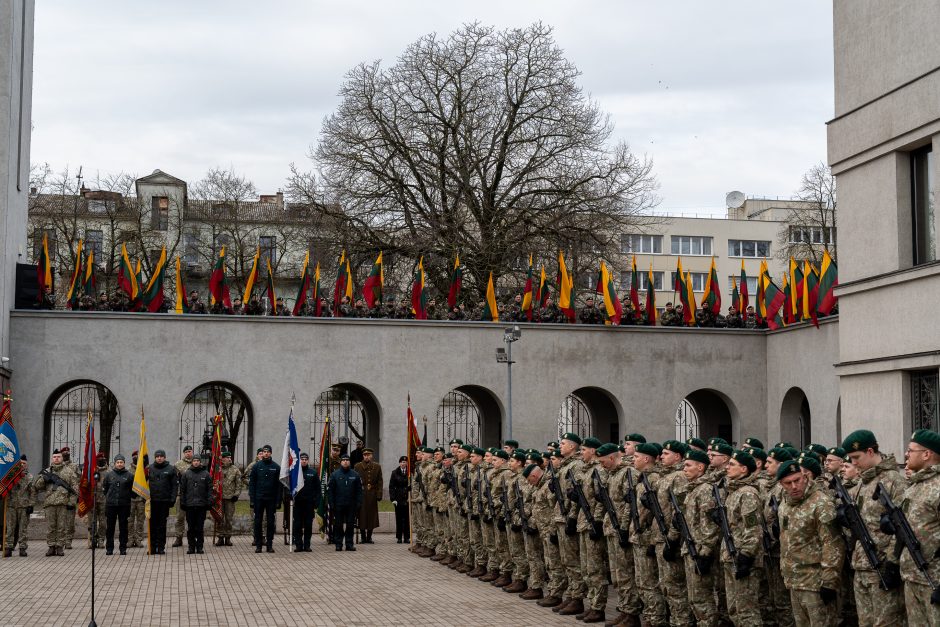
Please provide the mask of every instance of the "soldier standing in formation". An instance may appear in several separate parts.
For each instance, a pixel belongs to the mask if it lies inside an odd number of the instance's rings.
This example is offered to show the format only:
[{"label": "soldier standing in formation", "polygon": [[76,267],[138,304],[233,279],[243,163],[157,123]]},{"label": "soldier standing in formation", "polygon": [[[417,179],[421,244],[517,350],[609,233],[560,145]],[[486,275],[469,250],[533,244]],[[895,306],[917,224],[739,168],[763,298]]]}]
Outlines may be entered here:
[{"label": "soldier standing in formation", "polygon": [[183,474],[179,484],[180,504],[186,516],[188,548],[186,554],[204,554],[204,525],[207,512],[214,499],[213,480],[206,466],[210,460],[206,454],[200,457],[194,457],[190,466]]},{"label": "soldier standing in formation", "polygon": [[327,494],[329,499],[334,521],[333,540],[337,551],[342,551],[344,542],[347,551],[356,551],[353,541],[355,516],[362,505],[363,495],[363,488],[361,478],[351,467],[349,455],[344,453],[340,458],[340,468],[331,474],[328,485]]},{"label": "soldier standing in formation", "polygon": [[[254,513],[254,530],[255,552],[260,553],[265,545],[267,553],[274,553],[273,542],[275,534],[275,510],[280,507],[281,485],[279,477],[280,473],[280,466],[271,459],[272,449],[271,445],[263,445],[261,455],[261,460],[252,466],[248,488],[250,502]],[[263,526],[265,535],[261,535]]]},{"label": "soldier standing in formation", "polygon": [[36,493],[46,492],[43,504],[46,522],[48,526],[47,539],[48,548],[46,556],[64,556],[64,547],[68,537],[68,526],[67,519],[70,515],[74,520],[74,510],[78,500],[77,489],[79,485],[79,476],[64,462],[62,453],[57,449],[52,454],[50,466],[39,473],[34,483]]},{"label": "soldier standing in formation", "polygon": [[389,482],[389,497],[395,510],[395,533],[397,543],[410,543],[410,528],[408,494],[409,489],[408,480],[408,456],[400,456],[398,467],[392,471]]},{"label": "soldier standing in formation", "polygon": [[[74,502],[66,506],[65,535],[63,539],[64,548],[68,550],[72,549],[72,545],[75,529],[75,512],[77,504],[77,497]],[[81,472],[78,466],[71,460],[70,447],[66,446],[60,450],[62,456],[63,464],[80,480],[81,476]]]},{"label": "soldier standing in formation", "polygon": [[362,505],[358,514],[358,527],[360,532],[361,542],[369,544],[373,543],[372,537],[374,529],[379,526],[378,507],[378,502],[382,500],[384,485],[381,466],[373,460],[374,452],[373,448],[365,448],[361,450],[362,460],[353,467],[360,477],[363,485]]},{"label": "soldier standing in formation", "polygon": [[106,455],[102,452],[98,452],[96,456],[96,467],[97,479],[95,485],[95,497],[93,510],[86,513],[89,537],[88,548],[103,548],[106,527],[105,498],[103,490],[103,481],[109,471]]},{"label": "soldier standing in formation", "polygon": [[22,474],[19,481],[8,494],[4,505],[6,514],[5,527],[5,548],[3,558],[11,557],[15,546],[19,545],[19,557],[27,557],[29,517],[32,513],[35,496],[32,475],[28,473],[27,460],[26,455],[21,455],[19,462],[22,468]]},{"label": "soldier standing in formation", "polygon": [[[176,538],[172,546],[175,547],[181,547],[183,543],[183,536],[186,531],[186,513],[182,508],[179,499],[176,504],[177,511],[175,532]],[[188,445],[183,448],[182,458],[175,463],[175,469],[180,479],[191,466],[193,462],[193,447]]]},{"label": "soldier standing in formation", "polygon": [[224,449],[221,453],[222,481],[222,519],[216,533],[216,546],[233,546],[231,540],[233,520],[236,506],[242,487],[242,474],[239,468],[232,463],[232,453]]}]

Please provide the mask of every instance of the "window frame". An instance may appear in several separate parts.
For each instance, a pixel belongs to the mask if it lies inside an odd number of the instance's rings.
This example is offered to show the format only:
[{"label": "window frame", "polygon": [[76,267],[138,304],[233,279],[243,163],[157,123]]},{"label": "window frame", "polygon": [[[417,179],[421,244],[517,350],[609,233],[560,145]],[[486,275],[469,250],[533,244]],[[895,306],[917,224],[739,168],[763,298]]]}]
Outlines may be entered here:
[{"label": "window frame", "polygon": [[153,196],[151,199],[151,230],[165,232],[168,230],[169,214],[169,197],[165,196]]},{"label": "window frame", "polygon": [[[670,246],[671,255],[676,256],[710,257],[713,256],[714,246],[714,236],[675,235],[671,235]],[[692,252],[695,241],[698,241],[700,253]],[[683,251],[683,240],[688,240],[688,252]],[[706,240],[708,243],[708,252],[704,251]]]},{"label": "window frame", "polygon": [[[771,257],[772,246],[772,242],[768,240],[754,240],[748,239],[744,240],[738,239],[728,239],[728,258],[759,259],[766,259]],[[753,244],[754,255],[750,255],[744,254],[744,248],[745,244]],[[759,254],[761,244],[766,244],[766,255]],[[737,250],[732,255],[732,243],[737,243]]]},{"label": "window frame", "polygon": [[[910,168],[911,190],[910,194],[911,212],[911,259],[914,267],[934,262],[940,259],[940,238],[938,232],[936,203],[933,199],[935,190],[933,189],[937,182],[933,175],[933,156],[932,143],[910,152]],[[926,228],[928,233],[921,233]],[[931,241],[930,230],[933,236]]]},{"label": "window frame", "polygon": [[[621,254],[663,255],[663,235],[634,233],[630,233],[621,235]],[[648,242],[650,250],[643,250]],[[634,246],[636,242],[640,243],[639,247]],[[658,244],[659,251],[656,250]]]}]

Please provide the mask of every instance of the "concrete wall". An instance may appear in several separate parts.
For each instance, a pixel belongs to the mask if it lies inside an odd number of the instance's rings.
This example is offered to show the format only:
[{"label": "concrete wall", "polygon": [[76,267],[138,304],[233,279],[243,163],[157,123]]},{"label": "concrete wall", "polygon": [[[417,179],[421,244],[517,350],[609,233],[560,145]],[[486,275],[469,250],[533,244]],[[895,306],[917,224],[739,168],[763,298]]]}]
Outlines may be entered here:
[{"label": "concrete wall", "polygon": [[[347,383],[363,387],[374,399],[379,411],[378,456],[389,470],[404,450],[406,398],[409,391],[415,416],[428,415],[431,431],[440,401],[452,389],[472,384],[489,394],[504,419],[506,404],[506,367],[495,360],[495,348],[502,345],[503,325],[372,320],[350,321],[65,312],[14,312],[12,317],[15,411],[20,439],[26,453],[42,461],[49,455],[43,448],[44,408],[56,389],[71,381],[89,379],[102,383],[116,395],[122,416],[120,446],[125,453],[137,447],[140,405],[145,407],[151,449],[178,450],[179,422],[185,396],[204,382],[225,381],[243,389],[254,410],[253,442],[281,448],[291,393],[296,394],[295,416],[301,442],[310,442],[310,413],[319,394],[333,385]],[[780,418],[769,419],[788,378],[808,391],[811,404],[827,417],[836,403],[837,391],[816,383],[832,379],[832,336],[838,324],[828,324],[820,331],[805,328],[778,336],[757,331],[522,325],[522,339],[513,345],[513,436],[527,446],[541,447],[556,436],[559,409],[567,394],[584,387],[598,388],[618,415],[594,417],[600,421],[614,419],[621,435],[637,430],[658,441],[675,436],[675,409],[681,400],[696,391],[711,390],[727,404],[732,421],[732,437],[739,441],[750,434],[767,438]],[[773,407],[768,407],[768,390],[774,394]],[[767,358],[782,361],[771,368]],[[502,419],[502,438],[509,431]],[[775,349],[768,352],[768,337]]]}]

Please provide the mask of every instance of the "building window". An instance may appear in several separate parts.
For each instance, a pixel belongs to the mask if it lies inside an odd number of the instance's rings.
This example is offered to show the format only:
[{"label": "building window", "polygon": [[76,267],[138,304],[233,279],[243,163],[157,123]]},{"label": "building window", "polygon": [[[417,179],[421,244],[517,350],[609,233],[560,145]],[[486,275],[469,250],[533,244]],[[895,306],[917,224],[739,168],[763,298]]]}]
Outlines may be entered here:
[{"label": "building window", "polygon": [[[707,280],[708,273],[701,273],[694,272],[690,273],[693,287],[693,292],[704,292],[705,285]],[[675,286],[676,278],[676,272],[671,272],[672,281],[672,285]]]},{"label": "building window", "polygon": [[833,244],[836,240],[836,227],[791,226],[789,229],[789,244]]},{"label": "building window", "polygon": [[94,254],[95,265],[100,265],[103,261],[102,257],[103,239],[103,232],[100,230],[90,230],[85,232],[85,239],[84,246],[86,251],[95,253]]},{"label": "building window", "polygon": [[935,211],[933,165],[932,147],[929,146],[911,153],[912,209],[913,263],[917,265],[937,261],[937,228]]},{"label": "building window", "polygon": [[193,265],[198,264],[199,258],[199,239],[197,233],[189,232],[184,233],[183,241],[184,255],[183,261],[189,265]]},{"label": "building window", "polygon": [[[638,272],[638,292],[644,292],[648,289],[649,281],[648,272]],[[654,289],[657,291],[663,291],[664,272],[655,272],[654,270],[653,275]],[[632,286],[632,273],[628,272],[623,274],[624,279],[623,282],[625,289],[629,290]]]},{"label": "building window", "polygon": [[169,201],[168,197],[152,197],[151,229],[159,231],[168,231],[168,221]]},{"label": "building window", "polygon": [[621,236],[621,245],[622,253],[629,254],[662,254],[662,243],[663,237],[659,235],[625,234]]},{"label": "building window", "polygon": [[277,261],[276,248],[276,236],[259,236],[260,258],[259,272],[265,273],[269,261],[273,270],[276,266]]},{"label": "building window", "polygon": [[[753,298],[756,294],[757,290],[757,276],[746,276],[747,284],[747,290],[749,297]],[[739,283],[740,279],[739,274],[734,276],[729,276],[727,284],[729,296],[733,291],[733,280],[737,285],[740,293],[741,287]]]},{"label": "building window", "polygon": [[41,253],[43,242],[43,235],[46,234],[50,264],[54,264],[56,259],[56,251],[57,247],[56,232],[54,228],[36,229],[34,240],[34,254],[33,258],[37,263]]},{"label": "building window", "polygon": [[770,255],[771,242],[767,241],[739,240],[728,240],[728,257],[737,257],[768,258]]},{"label": "building window", "polygon": [[100,199],[90,199],[87,204],[89,213],[100,214],[105,214],[108,210],[108,204],[106,200]]},{"label": "building window", "polygon": [[911,404],[912,430],[922,429],[937,430],[940,426],[940,380],[940,375],[937,370],[931,371],[915,371],[910,373],[911,385]]},{"label": "building window", "polygon": [[712,255],[712,238],[703,236],[671,236],[671,253],[674,255],[701,255],[708,256]]}]

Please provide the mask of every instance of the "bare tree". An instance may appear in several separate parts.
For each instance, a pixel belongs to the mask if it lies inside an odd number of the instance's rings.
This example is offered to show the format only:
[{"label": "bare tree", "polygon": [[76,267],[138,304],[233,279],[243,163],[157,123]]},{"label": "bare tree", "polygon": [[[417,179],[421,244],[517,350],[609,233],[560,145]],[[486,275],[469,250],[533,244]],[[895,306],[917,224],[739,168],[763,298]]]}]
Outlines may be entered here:
[{"label": "bare tree", "polygon": [[835,259],[837,255],[836,233],[837,199],[835,178],[827,165],[821,162],[811,167],[803,176],[799,188],[794,196],[795,200],[803,201],[803,206],[788,209],[784,226],[779,235],[779,256],[783,259],[807,259],[818,266],[822,258],[823,251],[827,251]]},{"label": "bare tree", "polygon": [[572,246],[578,250],[580,266],[615,253],[621,233],[638,223],[640,215],[657,203],[651,160],[633,154],[625,144],[607,145],[613,128],[608,118],[577,84],[580,73],[555,43],[551,28],[537,22],[527,28],[501,31],[475,24],[466,25],[445,38],[429,34],[408,47],[395,65],[383,69],[378,62],[353,67],[340,89],[342,104],[325,120],[319,143],[311,156],[321,169],[320,178],[293,169],[289,187],[303,202],[320,207],[342,235],[344,246],[357,255],[383,250],[412,259],[425,254],[430,280],[444,293],[451,259],[459,251],[469,288],[483,292],[490,271],[497,277],[519,272],[517,260],[533,250],[551,251]]}]

